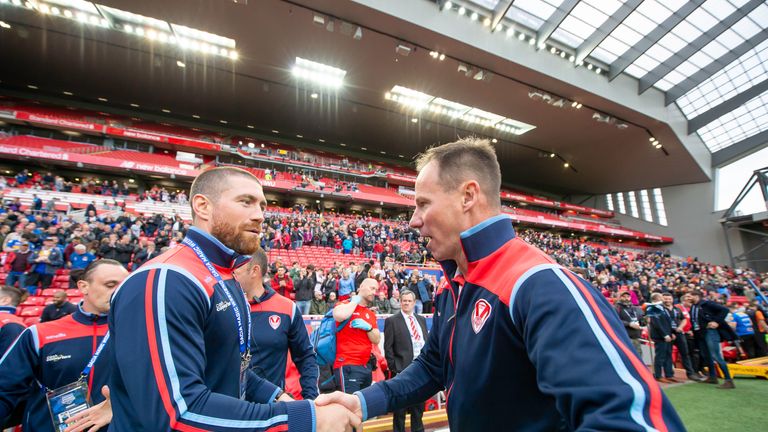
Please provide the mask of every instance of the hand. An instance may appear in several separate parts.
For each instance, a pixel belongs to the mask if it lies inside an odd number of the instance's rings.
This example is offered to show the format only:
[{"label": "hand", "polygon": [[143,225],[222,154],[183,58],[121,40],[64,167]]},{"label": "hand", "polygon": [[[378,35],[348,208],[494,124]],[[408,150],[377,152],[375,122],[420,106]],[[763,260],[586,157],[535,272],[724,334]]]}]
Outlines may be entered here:
[{"label": "hand", "polygon": [[85,410],[68,419],[68,426],[65,432],[78,432],[82,431],[91,432],[95,431],[109,424],[112,418],[112,412],[109,387],[105,385],[102,388],[102,395],[106,398],[104,401]]},{"label": "hand", "polygon": [[287,402],[294,401],[294,400],[291,396],[291,395],[286,392],[283,392],[277,400],[279,402]]},{"label": "hand", "polygon": [[326,405],[320,405],[316,403],[316,432],[348,432],[355,428],[361,429],[361,420],[360,416],[351,412],[343,406],[335,403]]},{"label": "hand", "polygon": [[630,323],[630,328],[637,329],[637,330],[641,329],[641,327],[638,322],[634,322]]},{"label": "hand", "polygon": [[669,336],[665,336],[664,339],[665,342],[671,342],[672,340],[673,339]]},{"label": "hand", "polygon": [[707,324],[707,328],[712,329],[717,329],[719,326],[720,325],[716,322],[710,322]]},{"label": "hand", "polygon": [[361,300],[361,298],[359,295],[355,295],[351,297],[350,302],[350,303],[359,304]]},{"label": "hand", "polygon": [[367,332],[371,330],[372,330],[372,328],[371,324],[360,318],[356,318],[358,319],[354,319],[351,323],[351,327],[357,329],[363,330]]},{"label": "hand", "polygon": [[343,406],[354,414],[361,418],[362,418],[362,409],[359,396],[343,393],[339,391],[328,394],[320,394],[316,400],[315,398],[315,405],[318,407],[325,406],[331,404],[339,404]]}]

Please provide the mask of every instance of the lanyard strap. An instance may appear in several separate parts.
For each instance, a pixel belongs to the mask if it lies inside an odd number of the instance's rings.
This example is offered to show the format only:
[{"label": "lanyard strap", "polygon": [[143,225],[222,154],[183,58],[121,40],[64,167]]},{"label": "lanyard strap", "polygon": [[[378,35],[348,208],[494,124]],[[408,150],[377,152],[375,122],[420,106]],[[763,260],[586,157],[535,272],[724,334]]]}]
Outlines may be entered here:
[{"label": "lanyard strap", "polygon": [[[223,279],[219,273],[215,268],[199,245],[188,237],[185,237],[182,243],[191,248],[210,273],[221,287],[231,305],[237,322],[238,330],[239,345],[241,356],[245,358],[250,355],[251,323],[251,319],[250,314],[247,314],[247,336],[244,328],[242,315],[236,302],[229,290],[225,285]],[[245,300],[245,295],[243,292],[243,297]]]},{"label": "lanyard strap", "polygon": [[95,363],[109,340],[110,334],[111,333],[107,332],[100,343],[90,360],[81,374],[82,377],[87,377],[89,374],[92,368]]}]

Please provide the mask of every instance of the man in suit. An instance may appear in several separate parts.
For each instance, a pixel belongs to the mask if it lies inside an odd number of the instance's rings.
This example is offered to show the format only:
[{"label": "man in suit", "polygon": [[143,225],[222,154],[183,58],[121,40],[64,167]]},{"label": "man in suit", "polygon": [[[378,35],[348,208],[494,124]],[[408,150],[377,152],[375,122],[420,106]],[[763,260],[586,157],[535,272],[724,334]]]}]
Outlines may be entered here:
[{"label": "man in suit", "polygon": [[[400,296],[401,312],[394,314],[385,320],[385,329],[384,345],[385,357],[392,377],[404,370],[420,353],[425,343],[427,335],[426,318],[414,313],[416,296],[411,290],[402,290]],[[411,431],[416,432],[424,431],[422,420],[424,408],[423,404],[417,404],[407,408],[394,411],[393,422],[393,432],[405,432],[405,416],[407,411],[411,416]]]}]

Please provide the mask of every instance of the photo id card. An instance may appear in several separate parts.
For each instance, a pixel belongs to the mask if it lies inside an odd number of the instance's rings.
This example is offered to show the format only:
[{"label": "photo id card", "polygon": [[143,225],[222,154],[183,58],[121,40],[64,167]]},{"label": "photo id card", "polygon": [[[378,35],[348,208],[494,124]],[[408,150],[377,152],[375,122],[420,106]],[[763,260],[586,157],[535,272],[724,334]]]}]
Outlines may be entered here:
[{"label": "photo id card", "polygon": [[54,430],[58,432],[64,431],[67,427],[67,422],[69,418],[80,412],[89,408],[88,395],[89,395],[87,383],[82,380],[50,391],[46,393],[46,397],[53,422]]}]

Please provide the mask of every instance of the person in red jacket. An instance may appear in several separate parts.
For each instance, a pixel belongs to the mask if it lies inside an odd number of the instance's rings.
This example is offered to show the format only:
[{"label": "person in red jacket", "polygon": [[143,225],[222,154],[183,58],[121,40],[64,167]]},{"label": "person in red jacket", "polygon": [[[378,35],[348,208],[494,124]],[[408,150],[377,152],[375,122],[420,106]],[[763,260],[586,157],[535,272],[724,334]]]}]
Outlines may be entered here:
[{"label": "person in red jacket", "polygon": [[290,298],[290,293],[294,293],[293,292],[294,287],[292,278],[286,273],[285,267],[279,267],[275,276],[271,280],[270,284],[272,289],[284,297]]}]

